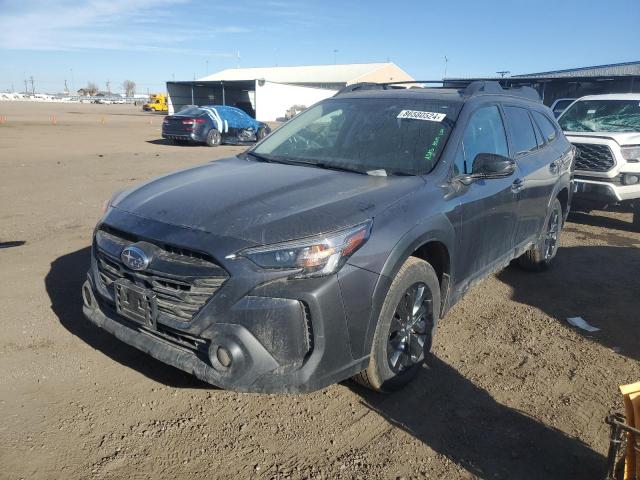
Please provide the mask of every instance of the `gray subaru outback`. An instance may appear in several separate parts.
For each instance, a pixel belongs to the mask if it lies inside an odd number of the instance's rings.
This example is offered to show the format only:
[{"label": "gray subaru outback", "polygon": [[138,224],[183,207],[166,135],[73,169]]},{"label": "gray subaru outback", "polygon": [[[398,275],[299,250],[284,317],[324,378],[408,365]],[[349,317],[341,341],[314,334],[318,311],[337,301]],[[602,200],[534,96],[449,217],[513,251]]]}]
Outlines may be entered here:
[{"label": "gray subaru outback", "polygon": [[410,382],[429,353],[438,322],[475,282],[513,261],[530,270],[546,269],[553,261],[571,197],[573,151],[550,111],[530,88],[504,90],[496,83],[476,81],[463,90],[394,85],[355,85],[301,113],[245,153],[167,175],[113,196],[94,232],[91,266],[82,291],[86,318],[122,341],[214,385],[233,390],[259,392],[309,392],[351,377],[374,390],[390,391]]}]

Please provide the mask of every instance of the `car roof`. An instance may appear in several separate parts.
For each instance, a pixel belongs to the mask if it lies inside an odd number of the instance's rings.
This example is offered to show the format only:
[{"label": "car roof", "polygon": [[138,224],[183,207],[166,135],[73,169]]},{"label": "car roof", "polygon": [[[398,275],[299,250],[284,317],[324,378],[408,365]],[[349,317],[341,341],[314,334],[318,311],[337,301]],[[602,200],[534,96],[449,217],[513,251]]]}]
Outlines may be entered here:
[{"label": "car roof", "polygon": [[334,97],[365,98],[419,98],[427,100],[445,100],[451,102],[462,103],[476,98],[489,96],[510,99],[524,100],[530,103],[541,104],[541,100],[537,91],[530,87],[504,88],[496,81],[476,81],[472,82],[464,88],[428,87],[418,86],[433,83],[433,81],[420,81],[416,80],[393,83],[361,83],[349,85],[338,92]]},{"label": "car roof", "polygon": [[444,100],[462,103],[464,100],[459,90],[455,89],[416,88],[400,89],[376,90],[360,90],[339,94],[339,97],[358,98],[418,98],[428,100]]},{"label": "car roof", "polygon": [[577,100],[636,100],[640,101],[640,93],[614,93],[612,94],[589,95],[580,98]]},{"label": "car roof", "polygon": [[427,101],[441,101],[461,105],[470,102],[479,101],[483,99],[492,98],[503,101],[516,102],[524,106],[529,106],[533,108],[545,106],[540,101],[536,101],[532,99],[517,95],[511,95],[507,93],[479,93],[472,96],[466,96],[463,91],[455,89],[433,88],[412,88],[408,89],[370,90],[357,91],[340,94],[333,97],[337,99],[342,98],[370,99],[375,98],[412,99],[419,99]]},{"label": "car roof", "polygon": [[238,109],[238,108],[233,106],[227,105],[203,105],[196,108],[229,108]]}]

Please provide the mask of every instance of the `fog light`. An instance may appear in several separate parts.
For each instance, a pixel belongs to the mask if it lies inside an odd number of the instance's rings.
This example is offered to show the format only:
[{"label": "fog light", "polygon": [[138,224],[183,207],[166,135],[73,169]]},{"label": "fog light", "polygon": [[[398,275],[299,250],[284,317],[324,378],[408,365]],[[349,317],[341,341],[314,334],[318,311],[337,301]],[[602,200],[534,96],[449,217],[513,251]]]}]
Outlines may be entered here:
[{"label": "fog light", "polygon": [[232,358],[231,354],[227,348],[223,347],[218,347],[216,352],[216,356],[219,363],[224,367],[228,367],[230,366],[232,362]]},{"label": "fog light", "polygon": [[82,288],[82,294],[84,302],[87,307],[93,308],[93,296],[91,290],[91,288],[88,281],[85,281],[85,282]]},{"label": "fog light", "polygon": [[634,185],[639,183],[640,181],[640,176],[637,174],[624,174],[622,180],[623,184],[626,185]]}]

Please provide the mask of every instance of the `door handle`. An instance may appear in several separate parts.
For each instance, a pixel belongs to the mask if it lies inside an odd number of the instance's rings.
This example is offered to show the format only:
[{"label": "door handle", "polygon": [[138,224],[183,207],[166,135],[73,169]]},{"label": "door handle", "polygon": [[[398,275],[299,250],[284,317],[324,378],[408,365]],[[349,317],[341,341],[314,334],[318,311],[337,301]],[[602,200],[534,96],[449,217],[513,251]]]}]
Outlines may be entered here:
[{"label": "door handle", "polygon": [[511,189],[513,193],[517,193],[521,191],[524,188],[525,184],[524,180],[521,178],[517,178],[512,184]]}]

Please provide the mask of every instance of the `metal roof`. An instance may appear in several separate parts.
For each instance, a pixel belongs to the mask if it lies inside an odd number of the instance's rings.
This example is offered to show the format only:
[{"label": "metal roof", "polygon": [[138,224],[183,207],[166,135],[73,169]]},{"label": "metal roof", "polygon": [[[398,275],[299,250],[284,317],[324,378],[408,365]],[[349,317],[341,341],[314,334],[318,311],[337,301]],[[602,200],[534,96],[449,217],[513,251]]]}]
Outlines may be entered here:
[{"label": "metal roof", "polygon": [[482,80],[503,81],[525,79],[533,79],[548,80],[558,78],[580,78],[626,76],[640,76],[640,61],[631,62],[593,66],[575,68],[551,71],[514,75],[505,77],[487,76],[488,77],[480,76],[448,77],[443,80],[447,81],[461,81]]},{"label": "metal roof", "polygon": [[391,62],[383,63],[341,64],[320,65],[273,67],[243,68],[228,69],[200,78],[199,81],[211,81],[252,80],[263,79],[271,82],[280,83],[347,83],[356,81],[360,77],[371,74],[382,69],[388,68],[397,69],[399,77],[411,78],[408,74]]},{"label": "metal roof", "polygon": [[624,76],[629,76],[640,75],[640,61],[631,62],[593,66],[568,69],[535,73],[511,76],[510,78],[527,78],[534,77],[555,78],[578,77]]}]

